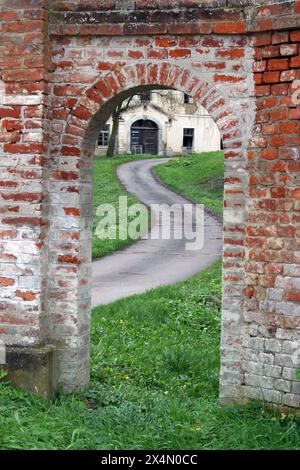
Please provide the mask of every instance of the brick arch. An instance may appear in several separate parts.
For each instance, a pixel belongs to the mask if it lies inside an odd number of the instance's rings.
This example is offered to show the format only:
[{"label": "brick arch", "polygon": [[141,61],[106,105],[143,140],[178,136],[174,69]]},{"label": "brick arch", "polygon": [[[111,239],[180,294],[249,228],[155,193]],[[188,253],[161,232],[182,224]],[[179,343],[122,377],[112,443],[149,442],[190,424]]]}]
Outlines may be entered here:
[{"label": "brick arch", "polygon": [[[69,392],[88,383],[90,294],[91,266],[90,252],[92,192],[92,157],[96,140],[100,128],[108,119],[119,100],[145,89],[176,89],[188,94],[201,104],[211,115],[221,132],[225,150],[225,226],[227,230],[224,247],[224,260],[232,245],[232,237],[239,237],[233,242],[238,246],[243,245],[244,229],[244,211],[246,203],[245,170],[247,154],[248,134],[240,131],[247,120],[250,128],[252,116],[246,113],[252,106],[245,104],[244,95],[233,110],[230,95],[237,99],[236,82],[204,79],[190,68],[180,67],[176,64],[151,62],[129,65],[119,70],[108,71],[93,80],[82,92],[71,109],[60,137],[60,144],[54,149],[55,155],[50,173],[50,205],[53,215],[50,220],[49,263],[50,264],[46,304],[48,312],[56,318],[50,327],[49,338],[56,344],[61,337],[60,381],[65,391]],[[224,285],[234,278],[234,269],[224,264]],[[224,310],[230,302],[224,289]],[[74,363],[73,377],[70,371],[70,363]],[[244,172],[243,178],[237,176],[237,171]],[[57,238],[61,238],[67,243],[57,243]],[[56,314],[62,309],[65,313],[60,316]],[[65,277],[70,278],[70,283],[64,281]],[[53,273],[57,280],[53,283]],[[52,242],[52,232],[55,238]]]},{"label": "brick arch", "polygon": [[[120,93],[128,96],[141,87],[157,88],[162,87],[171,89],[173,88],[188,94],[203,106],[209,113],[219,128],[224,145],[225,153],[225,158],[237,156],[239,152],[234,153],[236,149],[242,149],[242,134],[240,128],[243,122],[232,109],[229,99],[225,97],[221,90],[213,80],[203,80],[200,73],[195,73],[188,68],[184,68],[173,64],[163,63],[137,64],[133,66],[127,66],[124,71],[114,71],[106,74],[97,80],[83,92],[83,96],[79,98],[71,111],[67,122],[69,123],[74,117],[82,120],[82,128],[87,132],[86,137],[93,138],[89,131],[95,123],[95,133],[99,128],[99,124],[108,118]],[[234,138],[234,145],[230,144]],[[234,83],[230,83],[233,88]]]}]

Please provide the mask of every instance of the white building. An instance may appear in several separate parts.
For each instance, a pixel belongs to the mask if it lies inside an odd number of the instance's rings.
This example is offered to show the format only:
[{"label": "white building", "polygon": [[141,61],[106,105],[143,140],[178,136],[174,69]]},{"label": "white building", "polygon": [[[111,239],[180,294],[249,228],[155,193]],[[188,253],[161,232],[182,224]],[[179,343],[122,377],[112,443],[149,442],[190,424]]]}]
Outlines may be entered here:
[{"label": "white building", "polygon": [[[214,121],[203,107],[197,104],[188,96],[179,91],[159,90],[140,95],[132,98],[126,111],[122,113],[119,123],[119,127],[115,154],[135,154],[139,153],[163,155],[173,155],[193,152],[216,151],[221,149],[221,140],[220,133]],[[112,126],[111,118],[101,131],[96,148],[96,154],[101,155],[106,153],[109,136]]]}]

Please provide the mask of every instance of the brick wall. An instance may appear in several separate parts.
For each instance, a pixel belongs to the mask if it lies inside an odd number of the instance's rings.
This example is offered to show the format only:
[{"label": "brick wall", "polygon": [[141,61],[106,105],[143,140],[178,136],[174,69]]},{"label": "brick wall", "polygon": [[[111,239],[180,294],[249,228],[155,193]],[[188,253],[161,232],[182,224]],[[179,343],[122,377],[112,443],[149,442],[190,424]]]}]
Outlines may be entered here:
[{"label": "brick wall", "polygon": [[243,340],[246,393],[250,396],[293,407],[299,407],[299,399],[300,385],[295,376],[295,365],[298,360],[297,353],[300,344],[299,267],[299,222],[300,120],[300,109],[293,100],[293,93],[296,89],[295,81],[300,79],[300,32],[283,30],[275,33],[269,32],[255,36],[252,41],[255,51],[254,77],[256,84],[256,122],[248,156],[250,163],[249,211],[246,232],[245,295],[250,299],[245,302],[245,319],[248,324],[247,331],[249,335]]},{"label": "brick wall", "polygon": [[49,135],[46,114],[47,84],[46,43],[45,38],[47,13],[43,1],[18,1],[14,0],[1,2],[0,19],[1,40],[0,45],[1,90],[0,117],[1,121],[0,138],[0,190],[1,194],[0,227],[0,330],[1,336],[6,344],[34,345],[40,343],[47,335],[47,319],[44,312],[43,301],[43,274],[45,267],[46,228],[48,221],[46,211],[47,197],[45,187],[45,169],[48,156]]},{"label": "brick wall", "polygon": [[[224,252],[221,399],[223,403],[253,398],[298,408],[300,396],[295,374],[299,341],[299,215],[299,105],[295,102],[297,82],[300,78],[299,47],[300,1],[261,2],[221,1],[199,2],[194,0],[126,1],[52,1],[50,16],[41,1],[35,1],[36,10],[27,11],[24,5],[32,7],[31,0],[12,0],[5,5],[0,16],[9,48],[1,46],[2,79],[6,94],[19,102],[2,104],[2,161],[5,177],[0,182],[2,219],[0,233],[5,272],[1,281],[0,331],[3,338],[17,344],[46,341],[55,342],[59,353],[60,382],[67,393],[88,383],[90,292],[91,258],[91,159],[95,140],[101,124],[105,123],[121,93],[126,96],[145,87],[174,87],[194,97],[211,113],[223,136],[225,152]],[[30,316],[38,323],[32,326],[18,325]],[[35,275],[23,270],[35,265]],[[19,51],[16,57],[9,50]],[[47,41],[44,31],[47,22]]]}]

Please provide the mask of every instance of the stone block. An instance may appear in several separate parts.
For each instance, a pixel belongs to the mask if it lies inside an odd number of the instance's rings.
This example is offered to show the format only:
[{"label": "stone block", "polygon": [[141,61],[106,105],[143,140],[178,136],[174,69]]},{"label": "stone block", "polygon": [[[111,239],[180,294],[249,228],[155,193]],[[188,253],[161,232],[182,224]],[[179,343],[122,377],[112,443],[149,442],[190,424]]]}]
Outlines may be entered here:
[{"label": "stone block", "polygon": [[8,380],[13,385],[38,395],[53,399],[57,392],[57,364],[55,347],[51,345],[35,347],[6,346],[6,364],[0,366],[0,368],[9,374],[2,380]]}]

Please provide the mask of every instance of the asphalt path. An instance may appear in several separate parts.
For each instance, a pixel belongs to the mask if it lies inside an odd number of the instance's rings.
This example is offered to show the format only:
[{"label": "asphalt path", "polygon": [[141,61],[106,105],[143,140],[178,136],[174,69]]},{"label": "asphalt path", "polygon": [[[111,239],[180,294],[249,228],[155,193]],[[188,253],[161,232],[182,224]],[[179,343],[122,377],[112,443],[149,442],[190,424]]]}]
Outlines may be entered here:
[{"label": "asphalt path", "polygon": [[[107,304],[124,297],[143,293],[155,287],[174,284],[189,278],[205,269],[221,256],[222,250],[222,224],[217,218],[205,212],[203,217],[196,215],[196,205],[161,184],[153,175],[153,167],[165,163],[166,159],[154,159],[135,161],[120,165],[117,170],[117,175],[120,181],[129,193],[133,194],[144,204],[149,208],[153,207],[151,231],[132,245],[122,250],[93,262],[92,297],[92,306]],[[157,205],[163,204],[170,206],[176,204],[180,211],[185,207],[186,221],[171,217],[172,224],[170,231],[166,220],[160,216],[160,209]],[[197,226],[198,239],[203,238],[203,245],[192,240]],[[179,240],[179,231],[184,234]],[[165,236],[159,236],[164,229]]]}]

